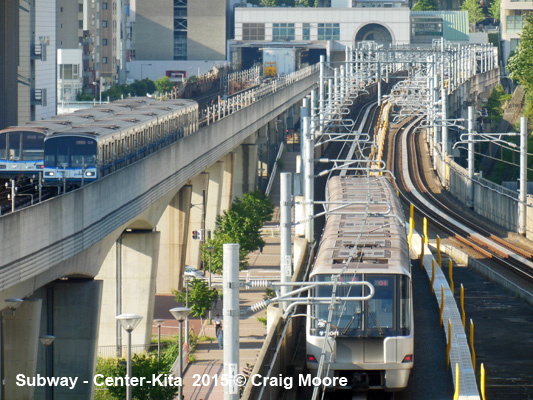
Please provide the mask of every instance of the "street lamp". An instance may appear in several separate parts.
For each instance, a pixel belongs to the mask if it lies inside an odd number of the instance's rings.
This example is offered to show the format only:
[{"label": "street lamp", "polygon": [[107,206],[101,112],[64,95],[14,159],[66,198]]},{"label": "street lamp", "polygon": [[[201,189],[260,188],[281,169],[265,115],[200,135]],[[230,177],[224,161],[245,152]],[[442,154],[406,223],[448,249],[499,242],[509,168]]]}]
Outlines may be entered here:
[{"label": "street lamp", "polygon": [[163,319],[156,319],[152,322],[154,322],[158,328],[158,363],[160,363],[160,353],[161,333],[161,328],[162,324],[166,321]]},{"label": "street lamp", "polygon": [[182,368],[183,364],[182,357],[182,323],[188,316],[191,311],[188,307],[177,307],[169,310],[170,312],[179,323],[179,361],[178,374],[179,382],[178,395],[178,399],[181,400],[183,395],[182,392],[183,382],[181,382],[182,378]]},{"label": "street lamp", "polygon": [[206,248],[206,250],[209,254],[209,274],[208,285],[211,290],[211,262],[212,252],[214,251],[214,247],[209,246],[209,247]]},{"label": "street lamp", "polygon": [[102,104],[102,95],[101,86],[101,82],[97,82],[95,81],[91,83],[94,84],[92,85],[98,86],[99,94],[99,104]]},{"label": "street lamp", "polygon": [[[186,302],[185,307],[188,308],[189,306],[189,282],[191,278],[190,276],[184,275],[184,281],[186,289]],[[189,324],[188,315],[185,319],[185,342],[188,346],[189,342]]]},{"label": "street lamp", "polygon": [[[55,339],[55,336],[51,335],[46,335],[38,337],[40,341],[45,347],[45,378],[53,376],[53,354],[50,356],[50,352],[51,346]],[[53,400],[53,386],[49,384],[46,389],[45,396],[46,400]],[[50,361],[52,365],[50,368]]]},{"label": "street lamp", "polygon": [[126,385],[126,400],[132,400],[132,394],[131,387],[127,378],[131,378],[131,333],[135,328],[139,324],[143,317],[139,315],[135,314],[122,314],[115,317],[120,323],[122,327],[128,334],[127,357],[127,362]]},{"label": "street lamp", "polygon": [[[4,315],[3,310],[0,310],[0,351],[1,355],[0,360],[0,389],[0,400],[5,400],[5,365],[4,342],[3,323],[4,319]],[[24,300],[17,298],[11,298],[4,300],[7,304],[13,315],[15,314],[15,310],[21,305]]]},{"label": "street lamp", "polygon": [[[206,250],[209,255],[209,272],[208,285],[210,290],[211,288],[211,278],[212,272],[211,268],[212,252],[214,251],[214,247],[210,246],[206,248]],[[212,311],[210,307],[209,312],[209,322],[208,322],[210,325],[212,318]]]}]

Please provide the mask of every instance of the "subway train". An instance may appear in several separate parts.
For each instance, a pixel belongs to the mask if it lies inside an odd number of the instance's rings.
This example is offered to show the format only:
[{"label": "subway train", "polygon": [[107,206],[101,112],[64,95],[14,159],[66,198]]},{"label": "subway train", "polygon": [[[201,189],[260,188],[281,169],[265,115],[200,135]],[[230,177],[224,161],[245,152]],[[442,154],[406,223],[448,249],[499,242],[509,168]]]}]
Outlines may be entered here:
[{"label": "subway train", "polygon": [[29,122],[23,125],[10,127],[0,130],[0,179],[31,177],[37,177],[39,172],[43,172],[44,152],[44,138],[53,133],[57,133],[95,123],[97,121],[108,120],[119,114],[135,112],[136,108],[146,105],[148,99],[140,98],[130,98],[85,109],[76,110],[72,113],[54,116],[49,119]]},{"label": "subway train", "polygon": [[350,300],[350,297],[359,298],[370,295],[370,286],[317,286],[309,295],[313,297],[339,299],[328,304],[311,304],[307,306],[306,331],[306,367],[313,374],[318,374],[320,362],[325,363],[320,369],[323,382],[334,383],[325,390],[349,389],[357,393],[375,389],[390,392],[402,390],[407,386],[414,359],[414,336],[411,273],[409,250],[405,224],[400,202],[390,181],[384,176],[336,176],[329,179],[326,187],[327,213],[325,228],[310,277],[310,282],[366,282],[374,287],[374,295],[369,301]]},{"label": "subway train", "polygon": [[108,115],[100,111],[91,109],[83,109],[70,114],[55,116],[47,120],[33,121],[21,126],[13,126],[0,130],[0,178],[6,179],[10,178],[31,177],[43,171],[44,140],[46,136],[53,132],[60,132],[76,126],[85,124],[89,119],[107,117]]},{"label": "subway train", "polygon": [[66,130],[53,132],[46,136],[44,142],[44,152],[43,185],[54,186],[69,188],[77,187],[86,184],[140,159],[167,145],[195,132],[198,128],[198,105],[195,101],[182,99],[162,101],[148,98],[132,98],[111,103],[111,109],[108,118],[94,119],[84,124]]}]

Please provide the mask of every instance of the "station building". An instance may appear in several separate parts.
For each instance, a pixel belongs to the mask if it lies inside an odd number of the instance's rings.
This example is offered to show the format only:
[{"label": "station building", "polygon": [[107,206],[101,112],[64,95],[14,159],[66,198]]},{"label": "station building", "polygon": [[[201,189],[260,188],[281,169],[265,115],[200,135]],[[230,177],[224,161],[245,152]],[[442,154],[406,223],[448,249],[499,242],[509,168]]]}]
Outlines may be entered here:
[{"label": "station building", "polygon": [[235,7],[234,39],[228,42],[230,62],[245,69],[257,62],[264,62],[263,55],[269,54],[276,49],[285,49],[281,56],[289,60],[295,55],[296,59],[296,69],[306,64],[313,64],[319,60],[320,55],[325,55],[328,61],[344,61],[346,47],[356,48],[359,42],[370,41],[387,44],[404,45],[415,43],[419,45],[430,45],[436,39],[444,38],[449,41],[468,43],[469,39],[467,11],[412,12],[405,1],[371,0],[357,1],[347,0],[332,1],[331,7],[316,8],[312,7]]}]

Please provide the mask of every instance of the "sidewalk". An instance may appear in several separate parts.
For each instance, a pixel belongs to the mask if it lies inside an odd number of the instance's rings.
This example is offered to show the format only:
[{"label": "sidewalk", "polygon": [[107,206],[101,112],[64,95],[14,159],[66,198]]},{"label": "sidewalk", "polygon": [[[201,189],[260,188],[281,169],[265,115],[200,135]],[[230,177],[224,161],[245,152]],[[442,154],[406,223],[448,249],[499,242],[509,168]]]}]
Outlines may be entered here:
[{"label": "sidewalk", "polygon": [[[218,350],[218,343],[215,341],[211,343],[202,343],[198,345],[195,353],[196,361],[190,364],[184,374],[184,383],[183,394],[185,400],[223,400],[224,386],[215,385],[214,378],[216,375],[219,380],[223,373],[223,350]],[[258,251],[251,253],[248,258],[249,264],[249,270],[241,271],[240,276],[243,280],[249,274],[252,279],[258,278],[279,280],[280,250],[280,238],[277,230],[271,230],[275,234],[268,233],[270,229],[264,229],[266,235],[262,237],[266,243],[262,253]],[[253,367],[266,336],[266,326],[256,318],[259,317],[266,317],[266,311],[261,311],[254,314],[241,315],[239,329],[240,341],[239,339],[240,349],[239,374],[247,367]],[[241,309],[263,300],[265,289],[253,290],[240,289],[240,305]],[[266,224],[265,228],[279,225],[279,172],[274,182],[271,195],[275,208],[273,220]],[[287,152],[284,157],[284,167],[281,172],[295,172],[296,153]],[[206,326],[205,332],[207,336],[215,337],[215,325]],[[222,301],[218,301],[217,309],[213,311],[213,316],[218,313],[222,315]],[[207,381],[207,376],[211,377],[210,384],[203,386],[201,380],[202,375]],[[197,380],[200,386],[193,386]],[[195,332],[199,333],[196,327]]]}]

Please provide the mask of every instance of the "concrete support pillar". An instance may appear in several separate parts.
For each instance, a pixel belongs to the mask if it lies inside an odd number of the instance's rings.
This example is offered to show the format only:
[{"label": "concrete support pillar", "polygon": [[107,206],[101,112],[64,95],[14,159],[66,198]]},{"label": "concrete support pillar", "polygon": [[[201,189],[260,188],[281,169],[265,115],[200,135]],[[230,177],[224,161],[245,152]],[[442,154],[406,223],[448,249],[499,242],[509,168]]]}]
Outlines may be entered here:
[{"label": "concrete support pillar", "polygon": [[28,386],[16,386],[16,374],[23,374],[28,377],[36,376],[37,358],[38,358],[39,336],[41,317],[42,301],[39,299],[35,300],[26,300],[18,307],[14,313],[9,309],[3,310],[4,357],[5,400],[29,400],[34,398],[34,387]]},{"label": "concrete support pillar", "polygon": [[203,172],[194,177],[191,181],[189,181],[192,187],[190,211],[188,235],[190,239],[187,251],[186,260],[186,264],[198,269],[201,267],[201,245],[204,241],[204,237],[200,240],[192,240],[192,231],[202,231],[202,235],[205,235],[204,228],[206,220],[206,214],[207,208],[204,204],[208,197],[209,181],[210,177],[209,173]]},{"label": "concrete support pillar", "polygon": [[151,231],[133,231],[123,233],[117,241],[106,258],[97,277],[104,281],[100,322],[99,341],[99,346],[117,346],[117,353],[123,352],[121,346],[126,346],[126,339],[120,326],[115,317],[123,313],[131,313],[140,315],[144,318],[132,333],[132,345],[149,344],[151,340],[152,322],[155,298],[156,280],[158,261],[158,253],[160,246],[160,233]]},{"label": "concrete support pillar", "polygon": [[215,229],[215,221],[217,216],[228,210],[231,205],[232,199],[233,182],[231,173],[233,165],[233,156],[229,154],[208,168],[209,180],[208,184],[206,218],[205,226],[206,230],[211,232],[211,238]]},{"label": "concrete support pillar", "polygon": [[182,284],[181,279],[183,273],[183,269],[186,262],[187,246],[190,239],[189,230],[189,223],[192,186],[186,185],[180,189],[176,195],[171,201],[157,225],[157,229],[161,235],[156,290],[158,294],[171,294],[172,290],[180,288]]},{"label": "concrete support pillar", "polygon": [[[258,146],[255,142],[255,137],[253,137],[254,141],[251,143],[242,143],[234,152],[236,157],[235,161],[234,176],[233,183],[234,181],[233,191],[234,197],[242,197],[243,194],[254,190],[256,186],[257,171],[258,165]],[[266,163],[268,159],[270,151],[268,146],[263,148],[263,159]]]},{"label": "concrete support pillar", "polygon": [[[95,372],[98,347],[98,333],[103,285],[102,281],[87,279],[70,279],[63,281],[57,281],[48,285],[43,291],[44,302],[41,317],[41,326],[40,335],[54,335],[56,340],[48,348],[39,343],[39,361],[37,371],[41,376],[45,376],[47,361],[49,375],[57,377],[77,377],[78,381],[74,388],[57,386],[52,388],[54,400],[88,400],[94,397],[94,388],[92,383]],[[46,388],[38,386],[35,390],[35,398],[44,400]]]}]

